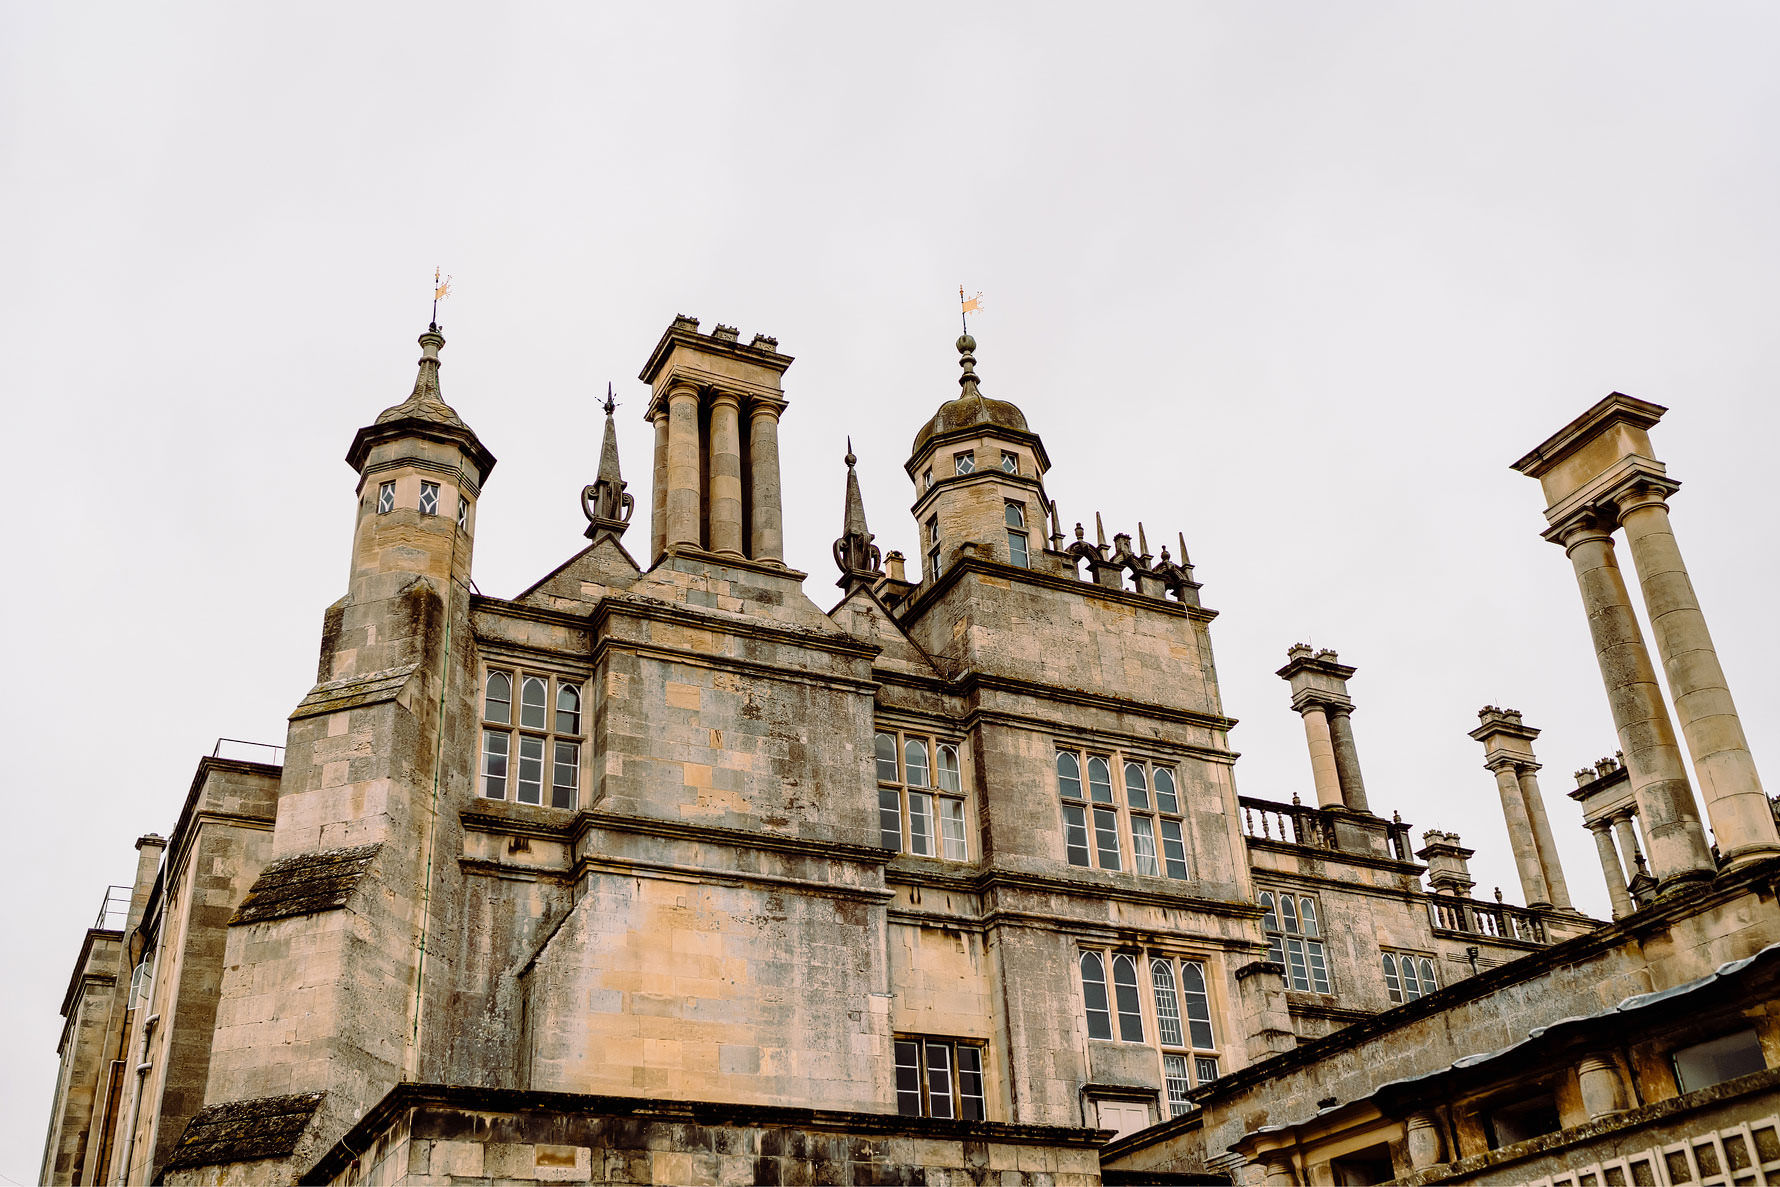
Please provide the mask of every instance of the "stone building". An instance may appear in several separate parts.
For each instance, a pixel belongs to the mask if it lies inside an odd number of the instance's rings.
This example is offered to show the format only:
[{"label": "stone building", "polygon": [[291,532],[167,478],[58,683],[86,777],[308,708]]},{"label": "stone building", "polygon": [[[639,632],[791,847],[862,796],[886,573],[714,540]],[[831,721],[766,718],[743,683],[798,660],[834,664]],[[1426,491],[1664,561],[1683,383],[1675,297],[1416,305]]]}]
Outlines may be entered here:
[{"label": "stone building", "polygon": [[[1307,732],[1314,804],[1239,796],[1203,602],[1183,538],[1153,556],[1145,534],[1066,532],[1043,486],[1052,459],[1017,407],[982,394],[971,337],[959,338],[961,391],[916,432],[907,463],[922,549],[918,575],[875,546],[848,453],[835,605],[816,605],[783,552],[777,454],[789,358],[773,339],[676,317],[644,364],[654,445],[646,560],[624,543],[637,504],[619,468],[610,398],[583,549],[511,600],[480,595],[469,584],[478,504],[496,459],[439,391],[441,335],[429,326],[413,392],[352,439],[358,506],[347,593],[325,612],[317,675],[268,761],[205,757],[168,840],[142,838],[136,876],[86,936],[63,1009],[62,1063],[42,1170],[45,1182],[1156,1183],[1427,1173],[1519,1129],[1477,1123],[1473,1098],[1497,1101],[1520,1065],[1500,1058],[1446,1074],[1474,1043],[1580,1014],[1539,1049],[1556,1119],[1622,1117],[1664,1055],[1611,1050],[1613,992],[1686,991],[1637,1016],[1746,1020],[1769,1067],[1780,1033],[1753,1000],[1773,980],[1775,827],[1659,508],[1672,483],[1647,458],[1652,406],[1614,396],[1522,464],[1543,481],[1588,596],[1626,764],[1578,789],[1616,895],[1610,926],[1572,908],[1538,781],[1533,730],[1512,710],[1485,708],[1475,731],[1503,804],[1527,905],[1475,899],[1460,837],[1382,816],[1364,788],[1346,666],[1334,652],[1293,646],[1279,674]],[[1623,517],[1660,590],[1660,640],[1719,846],[1710,851],[1658,690],[1600,522],[1599,474],[1635,475]],[[1572,1092],[1565,1061],[1581,1049],[1592,1080]],[[1748,1043],[1699,1065],[1744,1067]]]}]

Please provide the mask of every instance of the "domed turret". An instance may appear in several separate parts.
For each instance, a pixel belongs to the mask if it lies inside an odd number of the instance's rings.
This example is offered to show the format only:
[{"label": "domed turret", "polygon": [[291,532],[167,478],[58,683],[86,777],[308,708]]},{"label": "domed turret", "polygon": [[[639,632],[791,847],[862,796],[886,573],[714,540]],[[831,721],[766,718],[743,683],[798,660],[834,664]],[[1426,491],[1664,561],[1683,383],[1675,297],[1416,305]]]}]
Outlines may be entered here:
[{"label": "domed turret", "polygon": [[1011,403],[986,397],[981,394],[975,372],[975,338],[965,333],[956,341],[962,372],[959,381],[962,390],[959,397],[943,404],[931,419],[916,435],[910,453],[917,456],[934,436],[984,426],[993,426],[1024,433],[1029,431],[1025,417],[1018,407]]},{"label": "domed turret", "polygon": [[1050,464],[1042,443],[1016,405],[982,395],[975,369],[975,339],[967,333],[957,339],[961,371],[959,397],[943,404],[916,435],[906,470],[917,486],[916,516],[924,561],[923,581],[931,583],[962,547],[983,559],[1024,569],[1041,566],[1048,509],[1041,481]]}]

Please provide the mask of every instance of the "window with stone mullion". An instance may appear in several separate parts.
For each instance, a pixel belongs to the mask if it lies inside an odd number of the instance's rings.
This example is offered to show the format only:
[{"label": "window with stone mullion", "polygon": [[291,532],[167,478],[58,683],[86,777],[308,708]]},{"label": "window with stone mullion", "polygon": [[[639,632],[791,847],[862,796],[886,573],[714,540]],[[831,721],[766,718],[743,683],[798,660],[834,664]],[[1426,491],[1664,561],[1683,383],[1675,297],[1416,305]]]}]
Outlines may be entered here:
[{"label": "window with stone mullion", "polygon": [[977,1121],[987,1119],[981,1043],[911,1036],[895,1038],[894,1053],[898,1108],[900,1115],[959,1119]]},{"label": "window with stone mullion", "polygon": [[1123,803],[1113,782],[1114,758],[1060,747],[1056,752],[1057,789],[1060,798],[1066,860],[1073,865],[1119,872],[1125,864],[1121,831],[1129,829],[1132,870],[1138,874],[1184,879],[1189,878],[1183,818],[1177,784],[1172,769],[1134,759],[1123,762]]},{"label": "window with stone mullion", "polygon": [[560,677],[502,669],[489,669],[484,676],[482,703],[482,753],[480,793],[484,799],[511,799],[522,804],[543,805],[547,796],[551,807],[574,808],[579,800],[582,697],[579,683]]},{"label": "window with stone mullion", "polygon": [[874,737],[874,763],[878,786],[880,846],[915,855],[958,861],[968,860],[969,852],[959,746],[929,736],[892,730],[879,730]]},{"label": "window with stone mullion", "polygon": [[1294,990],[1327,994],[1332,991],[1315,900],[1310,897],[1264,891],[1258,897],[1264,912],[1263,927],[1268,939],[1270,959],[1285,965],[1287,986]]}]

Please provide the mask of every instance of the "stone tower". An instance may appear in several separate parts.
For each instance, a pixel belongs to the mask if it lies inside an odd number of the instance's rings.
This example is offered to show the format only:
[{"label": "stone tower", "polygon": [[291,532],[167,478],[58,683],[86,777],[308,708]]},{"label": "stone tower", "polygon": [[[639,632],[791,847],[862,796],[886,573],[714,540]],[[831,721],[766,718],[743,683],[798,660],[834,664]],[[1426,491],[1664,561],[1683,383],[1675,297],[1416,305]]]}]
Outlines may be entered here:
[{"label": "stone tower", "polygon": [[246,1119],[277,1114],[302,1131],[283,1157],[263,1164],[269,1177],[310,1163],[398,1081],[425,1078],[428,1001],[418,990],[425,983],[436,998],[450,979],[426,967],[428,950],[453,926],[445,902],[434,898],[436,856],[462,847],[439,797],[470,783],[472,756],[441,744],[441,731],[474,713],[475,677],[467,589],[476,501],[496,459],[441,396],[437,377],[443,338],[434,324],[419,338],[423,351],[413,392],[356,434],[346,458],[360,476],[349,592],[326,613],[317,683],[291,715],[270,861],[230,923],[205,1106],[235,1107]]}]

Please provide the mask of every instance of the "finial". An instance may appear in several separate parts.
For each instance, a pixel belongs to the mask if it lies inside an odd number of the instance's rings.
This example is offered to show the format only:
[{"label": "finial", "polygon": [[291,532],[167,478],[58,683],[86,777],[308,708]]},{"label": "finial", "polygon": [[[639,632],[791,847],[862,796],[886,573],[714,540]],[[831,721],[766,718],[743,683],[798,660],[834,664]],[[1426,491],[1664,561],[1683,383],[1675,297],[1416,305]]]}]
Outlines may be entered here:
[{"label": "finial", "polygon": [[960,398],[977,394],[978,378],[974,370],[976,361],[974,354],[976,340],[966,332],[958,338],[956,344],[960,357],[961,375],[958,382],[963,392]]},{"label": "finial", "polygon": [[861,586],[870,586],[883,576],[880,550],[873,542],[874,536],[868,529],[855,466],[857,461],[849,436],[844,460],[847,467],[843,535],[833,543],[833,557],[842,575],[837,585],[849,594]]},{"label": "finial", "polygon": [[1180,559],[1179,563],[1185,567],[1190,565],[1187,548],[1184,542],[1184,533],[1177,533],[1177,538],[1179,545],[1180,551],[1179,555]]},{"label": "finial", "polygon": [[1074,530],[1076,541],[1084,541],[1085,535],[1083,525],[1079,520],[1075,525]]},{"label": "finial", "polygon": [[616,407],[612,386],[608,381],[608,393],[602,406],[606,417],[596,482],[583,488],[582,503],[584,514],[590,523],[584,534],[591,540],[597,539],[603,531],[616,538],[622,535],[634,511],[634,497],[625,491],[627,485],[621,477],[613,415]]},{"label": "finial", "polygon": [[1095,513],[1097,536],[1097,544],[1100,549],[1104,550],[1106,547],[1106,540],[1101,515],[1098,511]]},{"label": "finial", "polygon": [[429,327],[430,331],[437,332],[437,308],[439,300],[449,295],[449,288],[451,277],[447,275],[441,282],[441,268],[435,267],[434,290],[431,321]]},{"label": "finial", "polygon": [[1147,561],[1150,554],[1149,548],[1145,534],[1143,524],[1140,520],[1138,526],[1139,555]]}]

